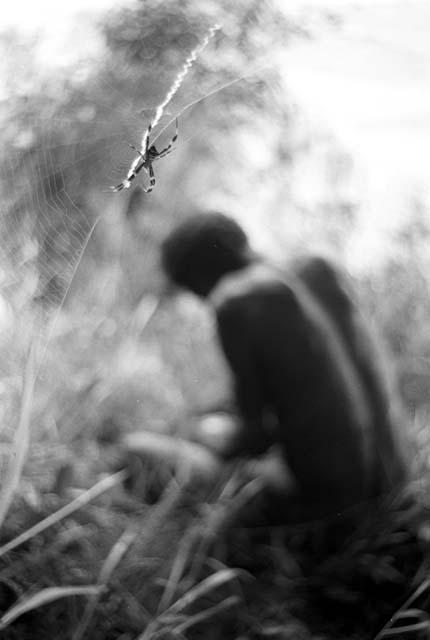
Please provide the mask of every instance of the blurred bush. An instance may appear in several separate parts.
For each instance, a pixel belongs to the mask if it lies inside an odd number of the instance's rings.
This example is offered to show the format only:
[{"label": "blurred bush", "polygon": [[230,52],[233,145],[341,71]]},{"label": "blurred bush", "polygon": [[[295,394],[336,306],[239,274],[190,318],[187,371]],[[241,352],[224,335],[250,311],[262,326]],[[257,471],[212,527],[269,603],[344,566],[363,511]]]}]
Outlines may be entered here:
[{"label": "blurred bush", "polygon": [[[266,3],[241,1],[232,5],[225,2],[153,1],[138,4],[135,10],[120,10],[109,14],[99,26],[105,42],[99,57],[56,72],[38,67],[37,39],[25,42],[13,33],[2,34],[0,45],[10,64],[6,87],[8,102],[1,105],[0,185],[2,190],[0,263],[1,297],[5,310],[2,330],[2,383],[6,397],[2,440],[9,441],[18,420],[21,375],[30,343],[38,341],[38,385],[33,407],[32,436],[58,464],[69,457],[62,444],[68,443],[81,458],[98,456],[84,442],[105,428],[124,430],[141,428],[168,429],[195,407],[227,394],[226,368],[216,349],[212,321],[204,306],[185,297],[180,304],[163,304],[147,324],[161,284],[158,263],[159,240],[181,215],[198,206],[218,206],[217,198],[231,203],[243,195],[255,204],[290,164],[293,153],[293,112],[278,99],[279,70],[275,58],[293,35],[303,37],[304,31]],[[198,58],[166,111],[154,136],[179,114],[179,137],[175,153],[155,166],[158,181],[153,194],[146,196],[139,187],[142,175],[124,192],[115,195],[105,189],[123,179],[134,156],[127,143],[139,144],[142,134],[190,52],[216,21],[223,29]],[[173,133],[167,128],[159,145]]]},{"label": "blurred bush", "polygon": [[[36,439],[77,442],[110,422],[121,429],[135,429],[141,425],[165,430],[181,415],[229,392],[225,366],[216,348],[211,317],[203,306],[185,296],[180,303],[159,305],[153,318],[145,322],[162,284],[158,263],[159,240],[183,216],[198,207],[223,208],[238,216],[260,248],[268,237],[273,257],[283,259],[294,245],[309,248],[322,239],[341,257],[357,222],[358,204],[345,187],[354,170],[351,160],[327,133],[308,138],[298,109],[286,100],[279,56],[294,38],[311,37],[305,28],[265,2],[242,0],[233,4],[223,0],[196,3],[189,0],[152,0],[109,14],[99,26],[105,42],[98,58],[80,62],[66,71],[43,73],[32,53],[37,42],[22,43],[13,33],[3,34],[0,45],[11,62],[6,90],[10,99],[1,105],[0,164],[2,242],[0,247],[2,388],[11,400],[4,414],[12,431],[20,390],[20,377],[29,341],[41,337],[39,384],[34,406]],[[422,216],[396,240],[401,249],[378,275],[363,283],[363,302],[387,336],[405,370],[423,367],[427,385],[427,338],[424,330],[429,304]],[[187,56],[215,22],[223,27],[194,64],[154,133],[158,145],[171,140],[173,119],[179,114],[179,136],[174,154],[155,164],[157,182],[154,192],[146,196],[138,185],[146,178],[140,174],[130,189],[114,195],[105,188],[123,180],[134,156],[127,143],[137,144]],[[294,185],[302,166],[300,161],[313,153],[321,155],[325,168],[322,195],[315,207],[297,200]]]}]

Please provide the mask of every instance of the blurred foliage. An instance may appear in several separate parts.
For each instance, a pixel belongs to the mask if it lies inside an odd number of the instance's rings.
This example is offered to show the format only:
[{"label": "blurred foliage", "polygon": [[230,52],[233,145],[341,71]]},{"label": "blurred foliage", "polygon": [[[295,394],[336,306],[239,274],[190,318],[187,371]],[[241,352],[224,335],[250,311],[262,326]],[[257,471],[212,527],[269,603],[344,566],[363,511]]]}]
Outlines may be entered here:
[{"label": "blurred foliage", "polygon": [[[105,208],[111,209],[114,196],[102,195],[115,166],[123,176],[133,158],[125,147],[128,140],[136,144],[189,52],[201,41],[208,28],[216,21],[223,23],[223,32],[196,63],[160,126],[188,104],[198,101],[192,114],[186,114],[194,131],[210,126],[178,154],[187,166],[187,175],[192,176],[194,164],[216,160],[221,165],[231,152],[216,140],[236,132],[240,126],[253,127],[258,116],[278,120],[278,127],[283,130],[288,126],[288,114],[280,111],[273,101],[277,71],[272,69],[256,75],[256,65],[267,64],[289,37],[292,27],[282,13],[261,2],[238,2],[232,6],[225,2],[152,2],[141,3],[136,10],[115,11],[102,26],[106,39],[106,49],[101,60],[72,69],[67,74],[41,75],[34,66],[31,43],[26,49],[9,34],[3,37],[3,49],[14,63],[14,73],[10,72],[8,89],[13,100],[3,112],[1,178],[3,192],[2,221],[6,231],[3,243],[16,268],[29,236],[36,242],[37,265],[42,278],[41,287],[51,286],[48,296],[57,304],[56,287],[62,294],[70,274],[67,269],[62,282],[61,271],[75,259],[92,222]],[[111,257],[104,233],[92,243],[91,250]],[[215,91],[208,119],[205,96]],[[125,202],[132,194],[124,195],[118,209],[129,210]],[[180,137],[184,137],[183,119],[180,120]],[[207,188],[198,176],[199,190]],[[156,202],[156,208],[163,210],[163,202]],[[119,231],[113,224],[111,237]],[[222,86],[233,81],[226,91]],[[109,247],[116,254],[117,245]],[[188,177],[188,183],[197,181]]]},{"label": "blurred foliage", "polygon": [[[2,35],[0,46],[12,65],[7,88],[11,99],[0,104],[0,184],[2,188],[0,262],[1,438],[0,467],[10,452],[8,446],[18,419],[22,371],[29,342],[42,335],[44,339],[33,409],[32,447],[19,498],[2,533],[6,541],[27,527],[26,510],[35,522],[57,505],[60,496],[90,486],[109,466],[108,456],[97,436],[142,428],[186,432],[191,412],[229,394],[229,377],[215,341],[213,320],[201,303],[188,297],[157,304],[161,281],[158,259],[159,239],[184,215],[196,207],[226,207],[259,235],[272,234],[284,260],[292,236],[308,251],[313,237],[324,238],[340,257],[356,224],[358,204],[347,188],[354,170],[351,160],[328,134],[306,135],[299,111],[286,101],[277,57],[294,37],[309,37],[309,31],[266,2],[214,0],[142,0],[134,10],[115,10],[99,25],[105,39],[99,59],[83,61],[66,71],[43,73],[34,54],[37,41],[22,42],[12,33]],[[392,256],[379,271],[360,281],[362,305],[382,331],[397,358],[403,396],[412,411],[424,408],[419,420],[421,450],[420,469],[429,467],[428,419],[430,390],[429,291],[429,210],[418,197],[409,207],[413,214],[394,240]],[[69,519],[60,528],[34,540],[1,569],[22,588],[92,581],[129,518],[144,518],[133,504],[132,516],[112,498]],[[174,553],[184,525],[176,516],[165,528],[152,558],[144,544],[126,562],[98,614],[100,637],[128,637],[125,630],[138,634],[148,617],[141,603],[152,603]],[[262,548],[267,583],[256,581],[255,611],[246,612],[246,623],[273,637],[312,637],[301,624],[288,622],[294,607],[305,602],[296,588],[305,582],[295,559],[273,539]],[[157,185],[149,197],[140,190],[141,174],[130,190],[114,195],[103,190],[124,178],[133,156],[126,144],[136,144],[190,52],[216,21],[223,29],[197,60],[154,133],[169,141],[172,131],[169,125],[179,113],[179,137],[175,153],[156,165]],[[300,158],[320,154],[324,168],[321,193],[315,205],[295,199],[294,182],[302,169]],[[356,589],[355,580],[346,581],[346,595],[339,592],[349,571],[360,566],[354,553],[334,580],[336,617]],[[363,547],[369,568],[376,576],[390,551]],[[75,604],[69,609],[53,608],[37,622],[59,628],[58,613],[77,619]],[[99,220],[75,277],[72,278],[92,227]],[[334,591],[329,567],[329,578],[316,577],[323,589]],[[380,618],[390,615],[394,605],[388,595]],[[59,490],[62,469],[73,470]],[[382,527],[379,537],[385,545],[391,533]],[[237,546],[254,558],[256,546]],[[62,313],[55,313],[72,281]],[[404,583],[416,562],[407,560]],[[373,598],[368,616],[376,612]],[[393,549],[400,549],[393,534]]]},{"label": "blurred foliage", "polygon": [[[269,191],[294,158],[294,113],[276,96],[281,73],[276,64],[277,53],[286,46],[292,36],[305,37],[305,31],[267,3],[162,1],[140,2],[134,10],[120,9],[109,14],[99,28],[106,38],[98,59],[83,61],[65,71],[47,72],[37,66],[37,39],[23,43],[14,33],[3,34],[1,46],[11,65],[6,89],[11,98],[1,108],[0,184],[2,188],[0,266],[7,281],[1,293],[18,323],[3,327],[3,380],[16,378],[13,407],[4,415],[13,433],[20,373],[29,342],[39,335],[43,336],[38,389],[34,404],[34,440],[48,444],[74,443],[75,453],[82,452],[81,443],[109,422],[121,429],[146,427],[169,429],[195,406],[227,394],[228,377],[215,345],[212,320],[199,303],[187,299],[160,309],[147,328],[147,313],[161,285],[158,261],[158,241],[179,217],[199,206],[212,206],[213,194],[256,197],[249,185]],[[140,175],[130,190],[114,195],[105,189],[125,177],[133,156],[126,143],[138,144],[144,130],[187,57],[214,23],[222,23],[222,30],[198,58],[165,113],[155,136],[179,113],[179,138],[174,155],[156,165],[157,183],[154,193],[147,197],[139,187]],[[70,454],[58,447],[58,465]],[[86,248],[92,225],[100,221]],[[67,299],[60,314],[56,313],[66,293]],[[12,397],[9,382],[3,392]],[[194,362],[190,354],[199,352],[199,359]],[[246,136],[254,139],[248,149]]]},{"label": "blurred foliage", "polygon": [[407,204],[408,210],[405,221],[393,235],[390,256],[379,271],[370,275],[362,280],[363,303],[387,342],[389,353],[394,354],[402,398],[411,411],[415,412],[421,407],[430,407],[430,336],[428,330],[430,319],[430,252],[429,248],[430,226],[429,208],[421,197],[412,197]]},{"label": "blurred foliage", "polygon": [[[111,421],[123,428],[138,428],[140,424],[163,429],[195,406],[227,394],[228,376],[215,344],[213,322],[201,304],[188,298],[161,307],[148,325],[147,316],[162,284],[158,261],[158,242],[179,219],[195,208],[222,206],[238,216],[248,230],[257,229],[257,238],[270,233],[283,261],[295,239],[309,250],[313,238],[325,238],[340,257],[357,222],[358,204],[348,187],[355,170],[351,159],[326,132],[306,136],[300,112],[285,100],[278,57],[294,37],[308,38],[312,34],[267,2],[250,2],[153,0],[108,14],[100,26],[105,46],[97,59],[84,61],[65,71],[45,73],[36,68],[35,41],[23,44],[12,33],[3,34],[1,46],[14,65],[8,79],[9,103],[1,105],[0,183],[2,188],[0,260],[4,278],[2,295],[21,321],[14,334],[3,331],[3,364],[13,358],[15,366],[3,371],[19,375],[28,335],[35,329],[34,307],[46,331],[73,278],[66,302],[49,335],[51,348],[44,352],[38,395],[35,405],[39,435],[71,442]],[[427,380],[427,338],[424,331],[429,311],[426,264],[427,213],[417,200],[415,214],[396,240],[400,249],[382,272],[364,284],[363,302],[408,370],[419,365]],[[141,174],[129,190],[114,195],[104,189],[124,178],[133,156],[126,143],[136,144],[188,55],[215,22],[223,27],[195,62],[154,133],[169,141],[172,132],[169,125],[179,113],[179,137],[175,153],[156,165],[157,185],[147,197],[140,188]],[[319,199],[313,205],[295,200],[294,182],[302,169],[301,160],[313,154],[324,169]],[[93,224],[100,219],[74,279],[73,275]],[[19,386],[9,374],[4,394]]]}]

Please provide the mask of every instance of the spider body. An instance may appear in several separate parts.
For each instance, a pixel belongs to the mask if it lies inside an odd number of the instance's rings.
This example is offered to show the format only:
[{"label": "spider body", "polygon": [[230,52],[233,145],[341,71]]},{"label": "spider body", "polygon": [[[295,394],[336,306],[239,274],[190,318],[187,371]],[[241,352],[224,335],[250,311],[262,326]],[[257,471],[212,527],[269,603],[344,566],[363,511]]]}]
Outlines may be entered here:
[{"label": "spider body", "polygon": [[175,122],[176,124],[175,133],[170,142],[165,148],[160,151],[153,145],[150,146],[150,136],[152,129],[152,124],[149,125],[146,134],[145,150],[143,151],[138,149],[132,145],[129,146],[139,154],[133,161],[125,179],[119,184],[110,188],[114,192],[118,192],[130,187],[132,182],[143,169],[149,176],[149,186],[143,189],[145,193],[150,193],[153,189],[155,185],[155,174],[152,166],[153,162],[169,154],[173,149],[172,147],[178,136],[178,122],[176,118]]}]

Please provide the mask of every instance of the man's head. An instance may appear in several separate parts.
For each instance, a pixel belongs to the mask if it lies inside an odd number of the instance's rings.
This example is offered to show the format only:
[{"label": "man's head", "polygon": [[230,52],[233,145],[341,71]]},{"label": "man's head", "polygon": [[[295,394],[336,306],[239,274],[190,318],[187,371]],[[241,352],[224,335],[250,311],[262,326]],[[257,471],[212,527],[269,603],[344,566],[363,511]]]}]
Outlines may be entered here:
[{"label": "man's head", "polygon": [[175,284],[190,290],[196,294],[203,297],[207,296],[221,277],[227,273],[240,269],[249,263],[251,254],[247,238],[244,232],[236,221],[220,213],[208,212],[197,214],[187,219],[172,231],[163,242],[161,249],[162,266],[167,275]]}]

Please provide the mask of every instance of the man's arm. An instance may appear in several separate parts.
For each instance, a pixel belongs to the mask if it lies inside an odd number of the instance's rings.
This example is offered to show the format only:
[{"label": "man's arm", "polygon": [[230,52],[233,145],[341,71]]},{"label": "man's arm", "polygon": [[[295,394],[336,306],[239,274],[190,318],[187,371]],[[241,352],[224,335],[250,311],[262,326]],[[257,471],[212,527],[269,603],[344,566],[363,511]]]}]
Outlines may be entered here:
[{"label": "man's arm", "polygon": [[226,300],[217,311],[218,331],[221,344],[233,374],[236,399],[242,423],[232,448],[225,457],[234,457],[242,454],[257,455],[264,453],[273,443],[273,439],[264,427],[264,403],[262,382],[260,376],[257,359],[255,352],[255,345],[249,334],[250,329],[249,320],[246,316],[246,300]]}]

